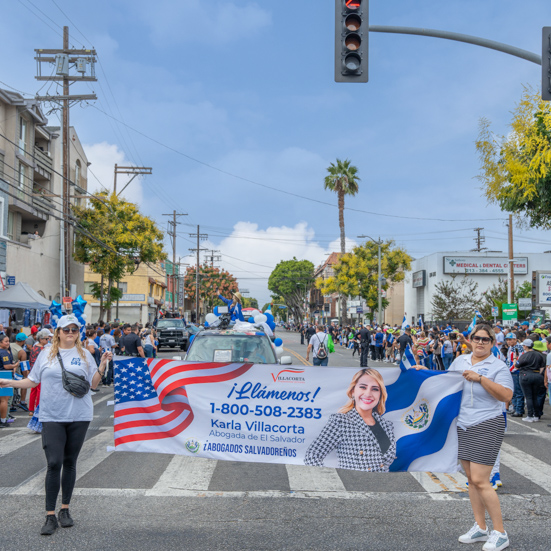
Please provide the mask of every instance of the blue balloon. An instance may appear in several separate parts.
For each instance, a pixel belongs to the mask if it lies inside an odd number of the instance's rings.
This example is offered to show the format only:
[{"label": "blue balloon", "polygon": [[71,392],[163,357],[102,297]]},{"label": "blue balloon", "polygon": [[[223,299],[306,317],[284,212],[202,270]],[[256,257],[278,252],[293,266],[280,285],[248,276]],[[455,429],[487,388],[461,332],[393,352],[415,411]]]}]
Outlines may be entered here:
[{"label": "blue balloon", "polygon": [[268,321],[267,324],[273,332],[275,330],[276,326],[275,322],[273,321]]},{"label": "blue balloon", "polygon": [[276,338],[274,342],[274,345],[277,347],[282,346],[283,342],[281,338]]},{"label": "blue balloon", "polygon": [[189,343],[188,347],[189,349],[189,344],[190,346],[193,341],[196,335],[194,334],[192,335],[191,336],[189,340]]},{"label": "blue balloon", "polygon": [[249,316],[248,322],[250,323],[254,323],[254,318],[252,315],[250,318]]},{"label": "blue balloon", "polygon": [[215,306],[213,310],[213,313],[217,316],[219,316],[218,311],[218,306]]},{"label": "blue balloon", "polygon": [[271,312],[272,311],[267,311],[263,314],[266,315],[268,324],[271,322],[274,322],[274,317]]},{"label": "blue balloon", "polygon": [[209,327],[209,324],[206,320],[204,323],[204,327],[207,328]]}]

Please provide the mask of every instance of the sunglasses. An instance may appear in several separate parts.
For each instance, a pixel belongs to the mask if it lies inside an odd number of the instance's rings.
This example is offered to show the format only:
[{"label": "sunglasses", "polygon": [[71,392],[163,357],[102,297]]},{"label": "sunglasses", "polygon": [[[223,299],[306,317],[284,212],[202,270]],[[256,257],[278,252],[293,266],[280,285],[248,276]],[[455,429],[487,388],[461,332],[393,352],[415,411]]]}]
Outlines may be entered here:
[{"label": "sunglasses", "polygon": [[65,334],[74,333],[79,333],[81,329],[77,328],[65,327],[61,329]]},{"label": "sunglasses", "polygon": [[491,343],[492,341],[493,340],[489,337],[481,337],[475,336],[472,338],[472,342],[476,343],[487,344]]}]

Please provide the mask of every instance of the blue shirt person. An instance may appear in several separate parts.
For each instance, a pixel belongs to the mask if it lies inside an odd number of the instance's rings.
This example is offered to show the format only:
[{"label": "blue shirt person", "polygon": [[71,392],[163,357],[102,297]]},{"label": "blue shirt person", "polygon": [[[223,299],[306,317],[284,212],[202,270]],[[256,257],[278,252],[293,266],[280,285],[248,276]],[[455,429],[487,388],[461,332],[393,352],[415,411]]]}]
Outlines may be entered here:
[{"label": "blue shirt person", "polygon": [[238,292],[232,293],[233,299],[227,299],[220,294],[220,291],[218,291],[218,298],[228,305],[229,312],[231,315],[231,321],[245,321],[243,316],[242,309],[242,295]]}]

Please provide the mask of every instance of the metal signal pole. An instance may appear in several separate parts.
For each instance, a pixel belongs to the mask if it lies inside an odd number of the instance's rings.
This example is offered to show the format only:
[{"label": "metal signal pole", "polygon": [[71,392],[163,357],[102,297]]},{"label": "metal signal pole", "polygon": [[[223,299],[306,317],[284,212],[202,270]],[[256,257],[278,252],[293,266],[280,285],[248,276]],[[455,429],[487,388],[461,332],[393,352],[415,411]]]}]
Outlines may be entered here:
[{"label": "metal signal pole", "polygon": [[171,275],[172,287],[172,314],[175,310],[175,283],[177,279],[176,272],[176,228],[179,223],[177,220],[177,216],[187,216],[187,214],[181,213],[177,213],[175,209],[172,214],[163,214],[163,216],[172,216],[173,220],[169,221],[170,226],[172,227],[172,231],[167,231],[168,235],[172,237],[173,258],[172,263],[172,271]]}]

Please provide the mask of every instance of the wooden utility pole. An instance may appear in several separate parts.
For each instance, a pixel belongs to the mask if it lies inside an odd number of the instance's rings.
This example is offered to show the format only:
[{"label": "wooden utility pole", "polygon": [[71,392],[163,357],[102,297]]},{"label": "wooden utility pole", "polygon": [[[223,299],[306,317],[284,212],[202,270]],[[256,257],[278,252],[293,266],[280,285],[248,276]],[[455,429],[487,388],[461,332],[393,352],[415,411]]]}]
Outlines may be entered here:
[{"label": "wooden utility pole", "polygon": [[[35,80],[42,81],[61,81],[63,85],[63,95],[47,96],[36,96],[37,101],[53,102],[60,104],[62,111],[62,147],[63,157],[62,210],[63,214],[61,244],[62,249],[61,290],[62,297],[70,295],[70,266],[72,246],[70,227],[70,159],[69,116],[70,104],[74,102],[96,100],[96,94],[81,95],[70,95],[69,87],[71,82],[96,81],[95,72],[96,50],[84,50],[69,49],[69,27],[63,26],[63,49],[35,49],[38,72]],[[42,76],[42,63],[54,63],[56,76]],[[82,76],[70,75],[69,69],[71,64],[75,65],[76,71]],[[88,64],[90,67],[90,76],[85,76]]]},{"label": "wooden utility pole", "polygon": [[513,218],[512,214],[509,215],[508,232],[508,242],[509,264],[509,270],[508,297],[508,303],[512,304],[514,300],[514,266],[513,243]]},{"label": "wooden utility pole", "polygon": [[205,256],[205,261],[211,263],[211,267],[214,267],[214,263],[216,262],[220,262],[222,258],[221,256],[216,254],[221,252],[218,250],[210,250],[208,251],[212,254]]},{"label": "wooden utility pole", "polygon": [[187,216],[187,214],[181,213],[177,213],[175,209],[172,214],[163,214],[163,216],[171,216],[174,220],[169,220],[169,224],[173,230],[167,232],[172,238],[173,257],[172,264],[172,272],[171,276],[172,286],[172,311],[174,314],[175,308],[175,285],[177,280],[176,271],[176,228],[179,223],[177,220],[177,216]]},{"label": "wooden utility pole", "polygon": [[190,237],[196,237],[197,241],[197,247],[194,249],[188,249],[191,251],[196,253],[196,317],[196,323],[199,323],[199,290],[200,284],[199,280],[200,258],[200,252],[209,249],[200,249],[200,241],[208,239],[208,234],[200,234],[200,225],[197,225],[197,230],[196,234],[189,234]]}]

